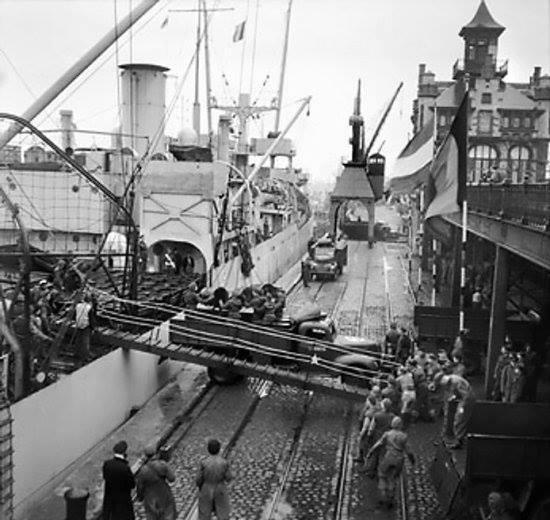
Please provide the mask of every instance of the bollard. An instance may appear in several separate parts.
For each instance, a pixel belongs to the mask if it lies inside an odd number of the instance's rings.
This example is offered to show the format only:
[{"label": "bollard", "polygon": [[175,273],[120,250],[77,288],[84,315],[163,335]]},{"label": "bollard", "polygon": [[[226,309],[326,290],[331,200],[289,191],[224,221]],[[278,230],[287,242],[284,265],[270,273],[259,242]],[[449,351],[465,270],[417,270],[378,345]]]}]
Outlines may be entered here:
[{"label": "bollard", "polygon": [[87,490],[79,488],[70,488],[65,492],[64,496],[66,503],[66,520],[86,520],[87,502],[90,493]]}]

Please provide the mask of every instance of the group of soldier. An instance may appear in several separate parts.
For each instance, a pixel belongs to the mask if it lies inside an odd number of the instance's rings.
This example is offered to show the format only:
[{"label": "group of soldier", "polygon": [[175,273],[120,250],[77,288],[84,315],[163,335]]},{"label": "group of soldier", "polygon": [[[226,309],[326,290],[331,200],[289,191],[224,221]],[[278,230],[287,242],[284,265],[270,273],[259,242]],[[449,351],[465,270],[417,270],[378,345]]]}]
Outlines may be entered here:
[{"label": "group of soldier", "polygon": [[244,319],[267,324],[276,321],[282,317],[286,299],[286,295],[284,291],[270,284],[266,284],[262,286],[250,286],[243,289],[229,293],[223,287],[215,290],[205,287],[199,290],[197,284],[193,281],[183,292],[181,300],[183,307],[204,312],[214,312],[235,319]]},{"label": "group of soldier", "polygon": [[396,362],[395,373],[382,380],[374,381],[360,415],[359,453],[356,461],[361,464],[360,470],[371,478],[378,478],[381,506],[393,507],[396,487],[406,456],[414,464],[415,458],[407,441],[407,431],[411,423],[418,419],[433,422],[438,415],[443,415],[442,440],[449,448],[456,449],[462,448],[466,433],[466,427],[475,402],[475,396],[471,386],[465,377],[459,344],[453,350],[452,360],[443,349],[436,354],[423,352],[415,346],[404,327],[399,334],[396,324],[392,324],[386,338],[386,354],[393,354]]},{"label": "group of soldier", "polygon": [[492,398],[495,400],[510,403],[516,403],[522,401],[535,401],[536,397],[539,367],[537,356],[530,344],[525,344],[521,351],[514,352],[511,340],[507,337],[502,348],[493,373]]}]

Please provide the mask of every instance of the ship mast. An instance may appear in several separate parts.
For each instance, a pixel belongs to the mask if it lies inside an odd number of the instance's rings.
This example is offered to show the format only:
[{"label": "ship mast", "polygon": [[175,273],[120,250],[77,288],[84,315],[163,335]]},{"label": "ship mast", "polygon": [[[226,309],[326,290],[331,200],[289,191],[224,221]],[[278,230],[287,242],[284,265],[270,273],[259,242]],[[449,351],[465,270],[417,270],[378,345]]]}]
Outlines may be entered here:
[{"label": "ship mast", "polygon": [[283,93],[284,81],[286,66],[290,25],[291,12],[292,4],[292,0],[289,0],[288,8],[286,18],[285,38],[284,43],[279,82],[277,105],[274,132],[276,133],[279,131],[280,119],[282,105]]},{"label": "ship mast", "polygon": [[200,112],[199,89],[200,56],[201,28],[201,12],[202,10],[201,1],[197,0],[197,30],[196,41],[195,64],[195,97],[193,105],[193,128],[197,137],[197,144],[200,144]]}]

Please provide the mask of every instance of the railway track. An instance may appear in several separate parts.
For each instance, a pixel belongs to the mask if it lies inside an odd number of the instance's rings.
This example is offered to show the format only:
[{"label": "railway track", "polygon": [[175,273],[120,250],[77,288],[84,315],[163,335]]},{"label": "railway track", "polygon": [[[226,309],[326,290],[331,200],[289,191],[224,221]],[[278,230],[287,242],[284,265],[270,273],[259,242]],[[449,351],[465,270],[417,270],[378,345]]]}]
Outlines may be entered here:
[{"label": "railway track", "polygon": [[[353,479],[358,478],[353,466],[356,408],[338,398],[310,394],[298,389],[276,386],[261,380],[255,380],[239,387],[214,387],[200,402],[167,441],[166,446],[173,454],[172,466],[176,471],[175,493],[180,520],[196,519],[197,512],[197,499],[194,478],[199,462],[206,454],[206,439],[216,436],[222,443],[224,455],[229,458],[235,479],[231,487],[232,519],[283,520],[339,520],[360,518],[349,514]],[[332,318],[337,322],[341,308],[351,304],[345,300],[348,289],[358,291],[346,282],[338,284],[321,281],[307,294],[300,288],[296,288],[288,294],[290,300],[303,297],[320,303],[325,309],[330,305]],[[404,479],[400,486],[400,510],[381,517],[377,514],[360,517],[408,520],[406,483]],[[367,275],[360,292],[359,317],[354,323],[358,332],[363,330],[368,298]],[[140,520],[144,517],[141,510],[137,515]]]}]

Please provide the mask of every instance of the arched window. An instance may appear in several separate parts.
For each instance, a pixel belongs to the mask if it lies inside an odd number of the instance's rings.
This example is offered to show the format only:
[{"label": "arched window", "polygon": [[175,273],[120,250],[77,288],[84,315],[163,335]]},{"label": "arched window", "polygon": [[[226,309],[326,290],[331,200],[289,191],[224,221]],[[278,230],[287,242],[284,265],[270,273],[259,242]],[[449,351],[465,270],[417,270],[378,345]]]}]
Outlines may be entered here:
[{"label": "arched window", "polygon": [[495,147],[488,145],[475,145],[469,149],[469,155],[468,182],[479,182],[483,179],[490,178],[493,166],[498,166],[498,154]]},{"label": "arched window", "polygon": [[521,145],[517,145],[510,148],[509,153],[509,167],[510,172],[509,177],[511,181],[515,183],[522,182],[525,180],[526,174],[534,180],[534,172],[531,172],[531,151],[527,146]]}]

